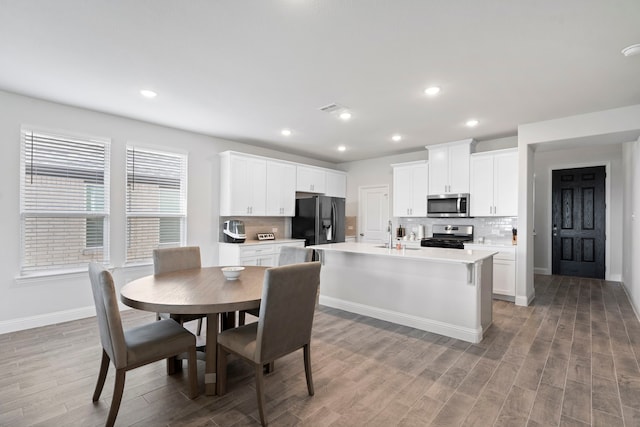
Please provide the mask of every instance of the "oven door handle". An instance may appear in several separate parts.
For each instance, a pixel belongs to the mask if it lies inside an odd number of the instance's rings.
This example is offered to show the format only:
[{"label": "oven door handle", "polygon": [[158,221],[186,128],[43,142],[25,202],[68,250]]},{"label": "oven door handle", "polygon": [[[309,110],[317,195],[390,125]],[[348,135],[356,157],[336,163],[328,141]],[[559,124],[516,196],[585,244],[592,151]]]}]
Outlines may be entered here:
[{"label": "oven door handle", "polygon": [[462,198],[460,197],[458,197],[457,200],[457,213],[459,214],[463,213],[461,211],[461,202]]}]

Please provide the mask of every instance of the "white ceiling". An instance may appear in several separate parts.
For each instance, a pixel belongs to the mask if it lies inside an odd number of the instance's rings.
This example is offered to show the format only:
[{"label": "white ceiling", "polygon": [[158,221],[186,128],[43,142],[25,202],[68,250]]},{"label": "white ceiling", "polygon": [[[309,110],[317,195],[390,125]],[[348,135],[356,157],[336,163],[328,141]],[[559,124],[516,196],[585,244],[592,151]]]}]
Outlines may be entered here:
[{"label": "white ceiling", "polygon": [[[540,0],[518,1],[492,0],[190,0],[113,0],[0,0],[0,89],[334,162],[348,161],[418,150],[427,145],[472,137],[481,140],[517,134],[516,125],[640,103],[640,55],[626,58],[619,52],[628,45],[640,43],[640,0]],[[347,123],[318,109],[333,102],[349,107],[354,117]],[[442,87],[441,95],[430,99],[422,91],[433,83]],[[145,87],[159,92],[154,100],[143,99],[137,92]],[[481,122],[475,129],[463,126],[470,117]],[[289,138],[279,135],[285,126],[294,132]],[[400,143],[390,141],[393,133],[404,135]],[[348,147],[344,153],[335,150],[340,144]]]}]

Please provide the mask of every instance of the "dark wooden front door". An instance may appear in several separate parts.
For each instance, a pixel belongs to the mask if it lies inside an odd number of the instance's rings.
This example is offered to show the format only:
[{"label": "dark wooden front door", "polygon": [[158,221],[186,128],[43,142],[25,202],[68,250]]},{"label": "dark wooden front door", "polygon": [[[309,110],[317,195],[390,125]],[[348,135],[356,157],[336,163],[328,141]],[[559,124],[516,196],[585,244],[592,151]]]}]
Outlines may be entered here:
[{"label": "dark wooden front door", "polygon": [[552,175],[552,274],[604,279],[605,274],[605,184],[606,172],[604,166],[572,169],[554,170]]}]

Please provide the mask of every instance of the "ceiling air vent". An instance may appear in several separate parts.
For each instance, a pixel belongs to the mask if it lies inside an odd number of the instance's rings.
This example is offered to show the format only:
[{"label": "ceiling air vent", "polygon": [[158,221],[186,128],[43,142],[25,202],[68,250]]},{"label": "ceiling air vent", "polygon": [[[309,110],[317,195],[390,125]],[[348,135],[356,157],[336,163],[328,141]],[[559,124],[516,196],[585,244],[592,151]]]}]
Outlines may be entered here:
[{"label": "ceiling air vent", "polygon": [[335,103],[333,103],[319,108],[319,110],[328,113],[334,113],[345,109],[341,106]]}]

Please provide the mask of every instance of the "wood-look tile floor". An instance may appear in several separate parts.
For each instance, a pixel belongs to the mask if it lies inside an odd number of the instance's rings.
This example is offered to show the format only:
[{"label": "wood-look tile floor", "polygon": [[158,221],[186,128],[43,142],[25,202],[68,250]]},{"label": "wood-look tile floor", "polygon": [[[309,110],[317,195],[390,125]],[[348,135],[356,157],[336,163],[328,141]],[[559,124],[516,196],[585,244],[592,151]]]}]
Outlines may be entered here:
[{"label": "wood-look tile floor", "polygon": [[[493,301],[494,322],[483,341],[477,345],[325,307],[317,309],[311,351],[316,396],[307,396],[301,351],[276,362],[276,371],[266,378],[268,417],[271,425],[343,426],[640,426],[640,325],[620,283],[555,276],[535,276],[536,300],[530,307],[518,307],[509,302]],[[95,317],[0,336],[0,426],[103,426],[108,411],[113,385],[112,367],[99,404],[91,402],[101,356]],[[117,426],[233,426],[258,425],[253,371],[237,359],[229,361],[229,392],[223,397],[200,396],[193,401],[186,398],[186,371],[166,377],[164,361],[128,372]],[[154,314],[131,310],[123,313],[126,327],[154,320]],[[204,365],[199,361],[200,387],[202,393]]]}]

